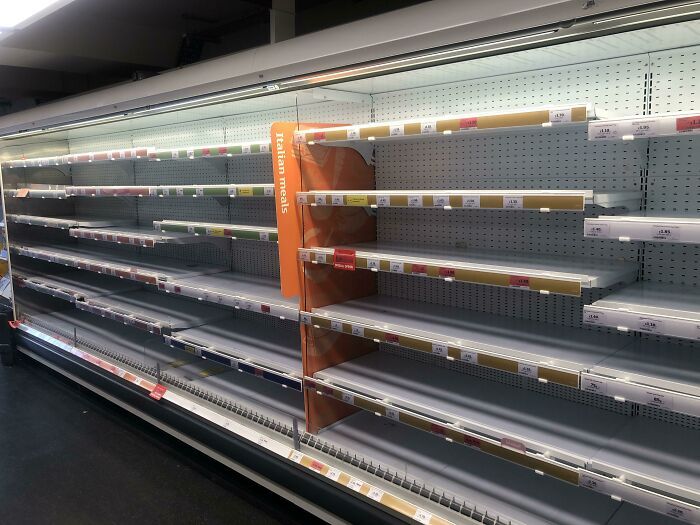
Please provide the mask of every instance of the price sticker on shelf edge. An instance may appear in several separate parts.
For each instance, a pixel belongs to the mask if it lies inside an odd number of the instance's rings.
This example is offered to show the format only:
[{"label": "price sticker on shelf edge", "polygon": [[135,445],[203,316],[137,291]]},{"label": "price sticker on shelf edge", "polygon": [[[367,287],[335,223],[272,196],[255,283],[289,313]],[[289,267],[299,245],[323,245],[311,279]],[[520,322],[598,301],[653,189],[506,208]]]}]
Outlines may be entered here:
[{"label": "price sticker on shelf edge", "polygon": [[[307,196],[305,195],[297,195],[297,203],[301,205],[307,204]],[[235,193],[235,189],[233,189],[234,195]]]},{"label": "price sticker on shelf edge", "polygon": [[446,344],[442,343],[437,343],[433,342],[432,345],[432,354],[437,355],[443,357],[447,357],[448,355],[448,347]]},{"label": "price sticker on shelf edge", "polygon": [[654,224],[651,228],[650,236],[652,240],[659,241],[678,241],[680,238],[680,227],[667,225]]},{"label": "price sticker on shelf edge", "polygon": [[639,317],[638,320],[637,327],[639,331],[650,333],[660,333],[663,328],[663,324],[664,324],[662,320],[646,317]]},{"label": "price sticker on shelf edge", "polygon": [[302,460],[304,456],[304,454],[298,451],[292,451],[292,452],[289,458],[292,461],[296,463],[300,463]]},{"label": "price sticker on shelf edge", "polygon": [[477,127],[477,118],[475,117],[469,117],[465,118],[461,118],[459,122],[459,126],[460,130],[465,130],[476,129]]},{"label": "price sticker on shelf edge", "polygon": [[571,108],[564,108],[560,109],[549,110],[549,122],[554,123],[562,123],[571,122],[572,118],[572,113]]},{"label": "price sticker on shelf edge", "polygon": [[581,387],[584,391],[603,395],[607,395],[607,382],[586,376],[582,376],[581,381]]},{"label": "price sticker on shelf edge", "polygon": [[260,232],[259,235],[259,240],[264,241],[269,241],[269,232]]},{"label": "price sticker on shelf edge", "polygon": [[523,196],[503,196],[503,209],[523,209]]},{"label": "price sticker on shelf edge", "polygon": [[312,319],[311,314],[305,313],[301,313],[300,316],[300,322],[303,324],[308,325],[312,325]]},{"label": "price sticker on shelf edge", "polygon": [[530,286],[529,277],[525,276],[509,275],[509,286],[511,287],[518,288],[529,289]]},{"label": "price sticker on shelf edge", "polygon": [[351,478],[348,483],[347,487],[359,493],[364,484],[362,481],[356,478]]},{"label": "price sticker on shelf edge", "polygon": [[659,120],[655,119],[644,119],[646,120],[634,121],[631,122],[631,134],[635,137],[640,138],[645,137],[656,136],[658,133],[659,124]]},{"label": "price sticker on shelf edge", "polygon": [[315,195],[315,204],[320,206],[324,206],[326,203],[326,195]]},{"label": "price sticker on shelf edge", "polygon": [[408,207],[417,208],[421,208],[423,205],[423,196],[421,195],[409,195],[408,198]]},{"label": "price sticker on shelf edge", "polygon": [[273,196],[274,194],[274,187],[265,187],[264,190],[264,195],[267,196]]},{"label": "price sticker on shelf edge", "polygon": [[346,136],[347,140],[359,140],[360,138],[360,129],[357,127],[351,127],[353,128],[348,128],[346,131]]},{"label": "price sticker on shelf edge", "polygon": [[438,273],[440,277],[445,278],[454,278],[456,274],[455,269],[453,268],[443,267],[439,267],[438,269]]},{"label": "price sticker on shelf edge", "polygon": [[340,476],[341,471],[337,469],[330,466],[326,474],[325,473],[326,477],[332,480],[337,482]]},{"label": "price sticker on shelf edge", "polygon": [[351,331],[352,335],[359,337],[364,337],[364,327],[356,325],[352,325],[351,327]]},{"label": "price sticker on shelf edge", "polygon": [[390,272],[395,273],[404,273],[404,266],[403,262],[399,261],[390,261]]},{"label": "price sticker on shelf edge", "polygon": [[700,115],[695,115],[697,116],[679,117],[676,120],[676,131],[679,133],[695,133],[700,132]]},{"label": "price sticker on shelf edge", "polygon": [[527,377],[537,379],[538,377],[538,367],[535,365],[524,363],[518,363],[518,374]]},{"label": "price sticker on shelf edge", "polygon": [[342,392],[342,401],[345,403],[350,404],[354,404],[354,395],[351,394],[346,392]]},{"label": "price sticker on shelf edge", "polygon": [[385,342],[391,344],[398,345],[399,343],[399,337],[397,334],[389,333],[385,333]]},{"label": "price sticker on shelf edge", "polygon": [[[362,206],[364,207],[369,206],[368,197],[367,195],[348,195],[346,198],[347,204],[351,206]],[[343,205],[342,199],[342,195],[340,205]]]},{"label": "price sticker on shelf edge", "polygon": [[403,136],[404,134],[404,125],[402,124],[392,124],[394,125],[390,125],[389,133],[391,137],[398,136]]},{"label": "price sticker on shelf edge", "polygon": [[380,259],[376,258],[367,258],[366,261],[367,261],[366,265],[367,269],[371,269],[370,270],[374,269],[378,271],[379,269],[380,271]]},{"label": "price sticker on shelf edge", "polygon": [[583,322],[588,324],[601,325],[607,325],[606,313],[604,312],[594,311],[588,310],[584,307],[584,315]]},{"label": "price sticker on shelf edge", "polygon": [[670,394],[659,392],[660,391],[644,390],[644,401],[646,405],[672,410],[673,408],[673,396]]},{"label": "price sticker on shelf edge", "polygon": [[606,223],[599,223],[591,221],[585,221],[585,236],[589,237],[602,238],[608,238],[610,234],[610,225]]},{"label": "price sticker on shelf edge", "polygon": [[354,271],[356,268],[356,254],[355,250],[343,249],[335,249],[333,255],[333,264],[335,269],[350,271]]},{"label": "price sticker on shelf edge", "polygon": [[413,519],[417,521],[422,524],[429,525],[433,517],[431,513],[421,508],[417,508],[414,514]]},{"label": "price sticker on shelf edge", "polygon": [[179,196],[184,196],[184,188],[180,187],[181,188],[176,188],[176,195]]},{"label": "price sticker on shelf edge", "polygon": [[317,264],[326,264],[326,254],[324,253],[318,252],[316,253],[315,254],[315,260]]},{"label": "price sticker on shelf edge", "polygon": [[343,332],[343,324],[341,321],[335,320],[331,320],[330,325],[332,331],[341,332]]},{"label": "price sticker on shelf edge", "polygon": [[342,195],[332,195],[332,205],[335,206],[343,206],[344,204],[344,196]]},{"label": "price sticker on shelf edge", "polygon": [[416,275],[427,276],[428,272],[427,265],[423,264],[418,264],[414,263],[412,264],[411,265],[411,274]]},{"label": "price sticker on shelf edge", "polygon": [[433,195],[433,206],[437,207],[441,207],[450,206],[450,200],[449,195]]},{"label": "price sticker on shelf edge", "polygon": [[526,453],[526,446],[521,442],[517,440],[506,437],[502,437],[501,440],[501,445],[502,447],[517,451],[522,453]]},{"label": "price sticker on shelf edge", "polygon": [[203,196],[204,194],[204,188],[200,187],[197,187],[195,190],[196,197],[197,196]]},{"label": "price sticker on shelf edge", "polygon": [[168,389],[165,386],[161,384],[157,384],[154,388],[149,394],[149,398],[150,397],[156,400],[160,400]]},{"label": "price sticker on shelf edge", "polygon": [[590,138],[601,140],[621,138],[620,127],[618,123],[590,123],[588,131]]},{"label": "price sticker on shelf edge", "polygon": [[384,495],[384,491],[376,487],[372,487],[368,492],[368,496],[369,498],[378,502],[381,501],[381,500]]},{"label": "price sticker on shelf edge", "polygon": [[377,207],[389,207],[391,204],[389,195],[377,195],[376,198]]},{"label": "price sticker on shelf edge", "polygon": [[400,419],[400,414],[398,410],[392,407],[385,407],[385,415],[386,417],[395,421],[399,421]]},{"label": "price sticker on shelf edge", "polygon": [[421,132],[421,134],[433,134],[437,132],[437,126],[436,121],[424,121],[426,122],[421,122],[420,128]]}]

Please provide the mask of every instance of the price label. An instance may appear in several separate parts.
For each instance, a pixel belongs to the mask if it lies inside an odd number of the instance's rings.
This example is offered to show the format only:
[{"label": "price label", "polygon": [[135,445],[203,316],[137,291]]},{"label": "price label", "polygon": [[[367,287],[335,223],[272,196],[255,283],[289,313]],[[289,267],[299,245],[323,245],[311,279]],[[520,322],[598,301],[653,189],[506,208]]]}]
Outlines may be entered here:
[{"label": "price label", "polygon": [[382,498],[384,494],[384,491],[376,487],[372,487],[369,491],[367,495],[368,495],[368,497],[378,502],[381,501]]},{"label": "price label", "polygon": [[158,384],[157,384],[154,389],[150,392],[149,397],[150,397],[156,400],[160,400],[163,396],[167,390],[167,389],[164,385]]},{"label": "price label", "polygon": [[259,149],[260,153],[269,153],[270,151],[270,144],[265,143],[263,144],[259,144]]},{"label": "price label", "polygon": [[447,357],[448,355],[448,347],[446,344],[440,343],[432,343],[432,353],[439,356],[443,357]]},{"label": "price label", "polygon": [[337,482],[340,476],[341,471],[337,469],[330,466],[326,474],[326,477],[332,480]]},{"label": "price label", "polygon": [[421,132],[421,134],[433,134],[437,132],[437,126],[435,121],[425,121],[427,122],[422,122],[420,126]]},{"label": "price label", "polygon": [[518,363],[518,374],[523,376],[532,378],[536,379],[538,376],[538,367],[534,365],[523,363]]},{"label": "price label", "polygon": [[621,138],[620,127],[618,123],[590,123],[589,125],[588,132],[589,136],[596,140],[609,140]]},{"label": "price label", "polygon": [[305,133],[301,132],[295,132],[293,138],[293,143],[296,144],[302,144],[306,142],[305,137]]},{"label": "price label", "polygon": [[259,239],[262,241],[269,241],[269,232],[260,232],[259,235]]},{"label": "price label", "polygon": [[603,395],[607,395],[607,382],[592,378],[587,376],[583,376],[581,380],[581,384],[582,390],[589,392]]},{"label": "price label", "polygon": [[334,249],[333,260],[334,268],[342,270],[353,271],[356,269],[356,259],[354,250],[342,249]]},{"label": "price label", "polygon": [[351,478],[347,485],[347,487],[353,490],[354,491],[359,492],[363,486],[364,484],[362,481],[356,478]]},{"label": "price label", "polygon": [[326,204],[326,196],[324,195],[315,195],[315,203],[316,205],[320,205],[322,206]]},{"label": "price label", "polygon": [[669,394],[655,391],[644,391],[644,402],[648,405],[660,408],[672,410],[673,408],[673,396]]},{"label": "price label", "polygon": [[460,350],[460,360],[472,364],[478,364],[478,353],[473,351],[465,350]]},{"label": "price label", "polygon": [[302,460],[304,456],[304,454],[299,451],[293,451],[290,456],[289,459],[296,463],[300,463]]},{"label": "price label", "polygon": [[549,111],[549,121],[552,123],[560,123],[571,122],[572,118],[572,113],[570,108],[563,109],[557,109]]},{"label": "price label", "polygon": [[251,145],[249,144],[246,144],[242,145],[242,154],[251,154]]},{"label": "price label", "polygon": [[259,445],[263,447],[268,448],[271,442],[271,441],[268,437],[264,436],[260,435],[262,436],[258,436],[257,442],[258,444]]},{"label": "price label", "polygon": [[604,493],[608,493],[605,487],[606,483],[605,480],[594,477],[588,474],[582,473],[579,478],[579,485],[582,487],[587,488],[594,491]]},{"label": "price label", "polygon": [[423,206],[423,196],[421,195],[409,195],[408,198],[408,207],[417,208],[419,208]]},{"label": "price label", "polygon": [[415,275],[419,275],[426,276],[428,275],[427,265],[423,264],[417,264],[413,263],[415,264],[411,264],[411,274]]},{"label": "price label", "polygon": [[663,326],[663,322],[662,320],[646,317],[641,317],[638,319],[637,326],[638,330],[648,333],[661,333]]},{"label": "price label", "polygon": [[501,446],[513,450],[515,450],[522,453],[526,453],[526,448],[525,444],[512,438],[504,437],[501,440]]},{"label": "price label", "polygon": [[398,335],[397,334],[385,333],[385,342],[391,344],[398,345],[400,341],[400,339]]},{"label": "price label", "polygon": [[172,150],[171,153],[171,158],[174,159],[179,159],[179,150]]},{"label": "price label", "polygon": [[601,325],[607,325],[607,317],[605,312],[591,311],[584,309],[584,315],[583,322],[588,324]]},{"label": "price label", "polygon": [[422,524],[429,525],[432,518],[432,514],[427,511],[423,509],[417,508],[413,517],[413,519],[417,521]]},{"label": "price label", "polygon": [[394,408],[390,407],[386,407],[385,410],[385,415],[386,417],[395,421],[399,421],[400,419],[400,414],[398,410]]},{"label": "price label", "polygon": [[503,209],[523,209],[523,196],[503,196]]},{"label": "price label", "polygon": [[187,232],[191,234],[194,234],[195,232],[195,226],[193,225],[187,225]]},{"label": "price label", "polygon": [[169,197],[170,195],[170,188],[162,188],[161,192],[164,197]]},{"label": "price label", "polygon": [[529,277],[525,276],[518,276],[510,275],[509,278],[509,286],[516,288],[525,288],[523,289],[529,288],[530,284],[529,281]]},{"label": "price label", "polygon": [[305,313],[301,313],[300,316],[300,322],[303,324],[307,325],[311,325],[312,323],[312,319],[311,314]]},{"label": "price label", "polygon": [[376,258],[367,258],[367,269],[372,269],[379,270],[380,268],[380,259]]},{"label": "price label", "polygon": [[659,241],[678,241],[680,238],[680,227],[676,226],[664,225],[656,224],[651,226],[650,236],[652,240]]},{"label": "price label", "polygon": [[700,116],[691,116],[687,117],[680,117],[676,119],[676,131],[679,133],[696,133],[700,131]]},{"label": "price label", "polygon": [[343,206],[344,204],[344,199],[343,195],[332,195],[332,205],[335,206]]},{"label": "price label", "polygon": [[606,223],[598,223],[591,221],[585,221],[585,236],[589,237],[604,238],[609,238],[610,232],[610,225]]},{"label": "price label", "polygon": [[194,150],[195,149],[188,149],[187,152],[187,157],[191,159],[194,158],[195,153]]},{"label": "price label", "polygon": [[353,127],[346,130],[346,134],[347,140],[360,140],[360,129],[357,127]]},{"label": "price label", "polygon": [[377,195],[376,199],[377,207],[388,207],[391,205],[390,202],[390,196],[388,195]]},{"label": "price label", "polygon": [[367,195],[348,195],[346,199],[348,205],[353,206],[369,206],[368,197]]},{"label": "price label", "polygon": [[307,204],[307,196],[305,195],[297,195],[297,203],[301,205]]},{"label": "price label", "polygon": [[342,401],[348,404],[354,404],[354,395],[351,394],[343,391],[342,396]]},{"label": "price label", "polygon": [[343,332],[343,324],[341,321],[335,320],[331,320],[330,326],[333,331],[339,332]]},{"label": "price label", "polygon": [[651,120],[632,121],[630,125],[631,127],[631,134],[635,137],[645,137],[656,136],[658,133],[659,121],[655,119],[649,119]]},{"label": "price label", "polygon": [[196,196],[203,196],[204,194],[204,189],[201,187],[199,187],[195,189],[195,192]]},{"label": "price label", "polygon": [[306,251],[301,251],[303,252],[299,252],[299,259],[306,262],[310,262],[310,252]]},{"label": "price label", "polygon": [[666,501],[665,514],[677,519],[690,523],[693,521],[694,514],[694,510],[688,506],[678,502]]},{"label": "price label", "polygon": [[315,260],[317,264],[325,264],[326,262],[326,254],[324,253],[316,253],[315,256]]},{"label": "price label", "polygon": [[404,266],[403,262],[399,261],[390,261],[390,272],[397,273],[404,273]]},{"label": "price label", "polygon": [[465,208],[476,209],[480,208],[480,195],[462,195],[462,207]]},{"label": "price label", "polygon": [[433,198],[433,206],[437,207],[441,207],[450,206],[450,199],[448,195],[434,195]]},{"label": "price label", "polygon": [[274,194],[274,187],[264,187],[264,195],[267,196],[273,196]]},{"label": "price label", "polygon": [[466,118],[461,118],[459,124],[460,130],[464,130],[475,129],[477,128],[477,118],[475,117],[468,117]]},{"label": "price label", "polygon": [[351,331],[352,335],[360,337],[364,337],[364,327],[355,325],[351,325]]},{"label": "price label", "polygon": [[399,136],[403,136],[404,134],[404,125],[402,124],[392,124],[394,125],[390,125],[389,133],[391,137]]},{"label": "price label", "polygon": [[179,198],[179,196],[184,196],[184,188],[183,188],[179,187],[181,188],[176,188],[176,194]]}]

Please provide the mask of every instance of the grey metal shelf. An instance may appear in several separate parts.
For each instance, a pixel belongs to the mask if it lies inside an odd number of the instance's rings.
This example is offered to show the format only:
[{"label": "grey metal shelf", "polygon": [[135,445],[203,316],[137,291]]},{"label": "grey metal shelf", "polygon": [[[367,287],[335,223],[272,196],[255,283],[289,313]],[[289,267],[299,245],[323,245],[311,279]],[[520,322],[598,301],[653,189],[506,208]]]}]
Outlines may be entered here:
[{"label": "grey metal shelf", "polygon": [[84,239],[145,247],[153,247],[157,244],[191,244],[203,242],[206,240],[191,233],[170,232],[158,231],[151,228],[115,226],[106,228],[96,227],[72,227],[69,231],[69,236]]},{"label": "grey metal shelf", "polygon": [[623,242],[638,241],[673,243],[696,244],[700,243],[700,218],[697,213],[685,213],[656,211],[615,216],[601,216],[584,219],[585,224],[584,235],[590,238],[613,239]]},{"label": "grey metal shelf", "polygon": [[61,229],[80,228],[102,228],[126,224],[125,221],[117,220],[109,220],[101,218],[57,217],[52,217],[28,215],[16,214],[7,214],[7,222]]},{"label": "grey metal shelf", "polygon": [[71,270],[49,275],[28,270],[20,266],[13,265],[13,277],[19,286],[27,287],[36,291],[73,302],[81,300],[137,290],[140,285],[135,282],[78,270]]}]

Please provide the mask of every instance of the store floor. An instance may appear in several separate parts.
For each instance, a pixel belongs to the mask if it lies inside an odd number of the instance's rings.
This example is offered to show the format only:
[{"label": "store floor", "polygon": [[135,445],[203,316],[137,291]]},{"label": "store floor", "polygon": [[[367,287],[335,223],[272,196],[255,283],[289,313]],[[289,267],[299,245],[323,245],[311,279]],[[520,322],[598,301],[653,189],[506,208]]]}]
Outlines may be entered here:
[{"label": "store floor", "polygon": [[300,509],[141,421],[137,418],[25,357],[14,368],[0,367],[0,522],[15,524],[139,524],[311,524],[320,523]]}]

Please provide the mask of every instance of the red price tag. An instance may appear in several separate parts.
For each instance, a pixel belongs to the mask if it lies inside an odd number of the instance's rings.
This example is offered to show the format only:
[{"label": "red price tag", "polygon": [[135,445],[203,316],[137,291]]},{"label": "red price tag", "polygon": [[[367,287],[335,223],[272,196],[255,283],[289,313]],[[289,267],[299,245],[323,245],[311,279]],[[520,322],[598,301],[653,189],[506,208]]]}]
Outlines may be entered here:
[{"label": "red price tag", "polygon": [[446,431],[445,427],[442,426],[434,423],[432,423],[430,429],[431,432],[439,435],[444,436],[446,435]]},{"label": "red price tag", "polygon": [[463,440],[464,444],[471,447],[480,448],[481,442],[480,440],[474,437],[468,435],[464,435]]},{"label": "red price tag", "polygon": [[333,258],[334,268],[342,270],[353,271],[356,269],[355,254],[355,250],[341,249],[335,249],[334,251]]},{"label": "red price tag", "polygon": [[152,398],[156,400],[160,400],[163,396],[167,390],[167,389],[164,385],[158,384],[154,388],[149,395]]},{"label": "red price tag", "polygon": [[424,264],[412,264],[411,269],[411,273],[414,274],[423,275],[427,275],[427,266]]},{"label": "red price tag", "polygon": [[23,189],[19,189],[16,194],[16,197],[23,198],[27,197],[27,196],[29,193],[29,189],[25,188],[21,188]]},{"label": "red price tag", "polygon": [[529,288],[530,284],[529,277],[525,276],[515,276],[511,275],[509,278],[509,285],[512,287],[525,288]]},{"label": "red price tag", "polygon": [[688,117],[680,117],[676,119],[676,131],[680,133],[686,132],[690,132],[695,130],[700,129],[700,116],[692,116]]},{"label": "red price tag", "polygon": [[526,448],[523,443],[513,439],[505,437],[501,439],[501,446],[524,453],[526,452]]},{"label": "red price tag", "polygon": [[476,117],[473,117],[469,118],[464,118],[460,119],[460,130],[473,129],[477,128],[477,119]]},{"label": "red price tag", "polygon": [[202,156],[204,157],[208,157],[211,155],[211,151],[210,148],[202,148]]},{"label": "red price tag", "polygon": [[325,132],[314,132],[313,138],[314,136],[314,141],[323,141],[326,139],[326,135]]},{"label": "red price tag", "polygon": [[219,147],[218,150],[218,154],[221,155],[226,155],[228,152],[228,148],[226,147]]},{"label": "red price tag", "polygon": [[454,278],[455,276],[455,269],[453,268],[448,268],[440,267],[438,271],[440,277],[446,278],[449,277]]},{"label": "red price tag", "polygon": [[271,311],[271,310],[270,306],[262,304],[261,303],[260,308],[262,313],[270,313]]},{"label": "red price tag", "polygon": [[319,472],[321,472],[324,466],[324,464],[316,460],[312,460],[310,467],[311,468]]},{"label": "red price tag", "polygon": [[399,336],[395,334],[387,333],[385,335],[385,341],[388,343],[395,344],[399,344]]}]

